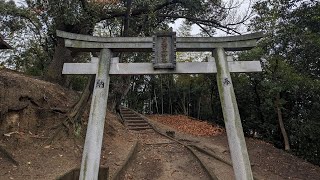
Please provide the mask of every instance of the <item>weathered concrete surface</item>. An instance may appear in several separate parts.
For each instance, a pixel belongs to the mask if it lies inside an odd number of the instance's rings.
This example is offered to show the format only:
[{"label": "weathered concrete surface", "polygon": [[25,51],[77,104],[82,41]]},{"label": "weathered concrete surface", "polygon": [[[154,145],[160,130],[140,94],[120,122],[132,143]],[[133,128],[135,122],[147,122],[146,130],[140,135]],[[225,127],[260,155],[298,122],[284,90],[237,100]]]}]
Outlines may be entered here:
[{"label": "weathered concrete surface", "polygon": [[152,59],[154,69],[175,69],[176,67],[176,33],[174,32],[169,32],[167,33],[160,33],[156,34],[153,38],[153,61]]},{"label": "weathered concrete surface", "polygon": [[[135,43],[127,42],[111,42],[113,43],[105,42],[96,42],[84,41],[65,39],[65,46],[71,48],[84,49],[81,51],[97,51],[100,49],[106,48],[111,49],[115,52],[131,51],[132,52],[142,51],[151,52],[153,47],[152,42],[145,43],[143,42],[133,42]],[[237,41],[231,42],[195,42],[191,43],[187,42],[184,43],[177,40],[176,48],[177,52],[190,51],[210,51],[216,48],[225,48],[226,51],[240,51],[247,50],[251,49],[257,45],[257,40],[253,39],[254,40]]]},{"label": "weathered concrete surface", "polygon": [[[60,37],[65,38],[65,45],[66,47],[83,49],[85,51],[92,51],[105,48],[111,49],[114,51],[147,51],[151,52],[153,47],[153,37],[96,37],[87,35],[75,34],[61,31],[57,31],[57,36]],[[252,48],[256,46],[256,41],[263,37],[262,33],[255,33],[251,34],[237,36],[217,37],[181,37],[176,39],[176,51],[210,51],[216,48],[223,48],[227,51],[238,51],[247,50]]]},{"label": "weathered concrete surface", "polygon": [[[102,37],[94,36],[79,34],[71,33],[63,31],[57,30],[56,32],[58,37],[68,39],[84,41],[101,42],[121,42],[134,43],[136,42],[141,43],[139,42],[146,43],[152,43],[153,39],[153,37]],[[215,42],[223,42],[242,41],[254,39],[259,39],[263,37],[263,35],[260,31],[255,33],[248,34],[242,35],[233,36],[217,37],[177,37],[177,41],[185,43],[202,42],[208,43]]]},{"label": "weathered concrete surface", "polygon": [[217,66],[217,80],[219,92],[222,108],[228,140],[235,176],[237,180],[252,180],[253,178],[252,172],[243,131],[239,112],[232,82],[228,66],[227,59],[225,52],[222,48],[219,48],[214,51],[214,54]]},{"label": "weathered concrete surface", "polygon": [[[176,69],[160,69],[154,70],[153,63],[111,63],[110,72],[109,74],[114,75],[131,75],[154,74],[208,74],[217,72],[216,63],[214,62],[186,62],[182,63],[176,63]],[[96,74],[98,67],[98,65],[94,63],[65,63],[63,69],[63,74]],[[261,66],[259,61],[228,61],[229,72],[262,72]]]},{"label": "weathered concrete surface", "polygon": [[96,63],[64,63],[63,70],[62,69],[62,74],[96,74],[98,69],[98,64]]},{"label": "weathered concrete surface", "polygon": [[82,160],[81,166],[80,177],[81,180],[98,180],[98,175],[102,143],[104,127],[107,105],[110,77],[109,78],[110,63],[112,55],[111,51],[108,49],[102,49],[100,55],[99,67],[98,71],[96,75],[95,85],[92,97],[91,107],[90,111],[88,124],[85,142]]}]

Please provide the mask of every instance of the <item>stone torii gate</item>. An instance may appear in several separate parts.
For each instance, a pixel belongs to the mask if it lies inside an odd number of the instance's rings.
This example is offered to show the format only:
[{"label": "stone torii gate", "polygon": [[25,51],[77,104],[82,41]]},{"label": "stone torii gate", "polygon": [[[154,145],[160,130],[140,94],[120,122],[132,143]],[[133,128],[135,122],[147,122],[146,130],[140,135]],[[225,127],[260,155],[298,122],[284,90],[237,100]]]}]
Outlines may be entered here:
[{"label": "stone torii gate", "polygon": [[[93,58],[91,63],[64,63],[63,74],[96,74],[96,79],[92,99],[87,131],[81,166],[80,178],[85,180],[98,179],[98,175],[104,126],[109,88],[110,75],[160,74],[182,74],[217,73],[217,79],[220,98],[234,171],[237,180],[249,180],[253,178],[241,122],[232,82],[230,72],[261,72],[261,66],[259,61],[230,61],[230,58],[226,56],[225,51],[237,51],[248,50],[256,46],[258,40],[263,37],[262,33],[256,33],[238,36],[222,37],[180,37],[176,38],[174,32],[157,34],[155,37],[99,37],[69,33],[61,31],[57,31],[57,36],[65,39],[65,46],[71,49],[81,49],[81,51],[97,51],[101,53],[99,59]],[[112,52],[129,52],[135,52],[142,51],[149,52],[153,52],[154,58],[153,63],[119,63],[118,58],[112,58]],[[177,63],[175,60],[175,51],[213,51],[214,61],[212,57],[208,62],[189,62]]]}]

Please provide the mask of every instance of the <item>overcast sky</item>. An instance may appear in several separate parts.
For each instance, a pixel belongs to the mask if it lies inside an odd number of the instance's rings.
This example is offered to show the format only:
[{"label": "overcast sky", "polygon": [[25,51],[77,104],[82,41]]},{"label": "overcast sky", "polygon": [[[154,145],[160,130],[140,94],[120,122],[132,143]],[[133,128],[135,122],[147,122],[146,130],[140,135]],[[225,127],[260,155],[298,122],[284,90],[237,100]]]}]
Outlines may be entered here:
[{"label": "overcast sky", "polygon": [[[239,6],[237,9],[237,15],[241,17],[248,12],[251,12],[253,3],[257,0],[223,0],[223,2],[231,4],[229,6],[229,7],[233,7],[239,5]],[[179,19],[175,21],[175,23],[170,24],[174,31],[178,31],[177,30],[182,23],[184,19]],[[200,31],[200,30],[199,26],[195,25],[193,25],[191,34],[194,35],[198,34]],[[246,29],[245,25],[242,25],[239,29],[238,31],[242,33],[246,33]],[[221,31],[217,31],[217,34],[214,36],[222,36],[227,35],[226,33]]]},{"label": "overcast sky", "polygon": [[[239,5],[237,12],[238,17],[239,16],[243,16],[246,12],[251,11],[251,7],[253,3],[256,0],[221,0],[225,3],[228,4],[229,8],[230,6],[233,7]],[[179,19],[175,21],[175,23],[169,25],[173,28],[174,31],[178,31],[177,30],[183,21],[183,19]],[[192,28],[192,33],[190,34],[194,35],[198,34],[200,32],[200,28],[196,25],[193,25]],[[246,30],[245,26],[241,26],[239,30],[237,30],[244,34]],[[25,0],[13,0],[17,3],[15,4],[24,4]],[[218,31],[216,36],[222,36],[227,34],[221,31]]]}]

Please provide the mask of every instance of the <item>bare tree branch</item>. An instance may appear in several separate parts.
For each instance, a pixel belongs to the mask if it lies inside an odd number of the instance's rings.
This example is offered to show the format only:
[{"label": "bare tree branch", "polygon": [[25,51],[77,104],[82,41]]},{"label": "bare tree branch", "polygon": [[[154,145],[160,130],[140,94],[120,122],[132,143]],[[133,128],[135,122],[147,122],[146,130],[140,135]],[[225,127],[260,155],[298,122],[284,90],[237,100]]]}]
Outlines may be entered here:
[{"label": "bare tree branch", "polygon": [[[178,4],[179,3],[183,3],[183,1],[177,0],[172,0],[170,1],[165,1],[164,3],[156,5],[155,7],[151,9],[150,7],[143,7],[132,10],[131,13],[132,16],[136,16],[139,15],[144,14],[151,11],[157,11],[162,9],[170,5]],[[125,11],[119,10],[121,11],[108,11],[104,12],[100,19],[100,21],[108,19],[110,19],[118,17],[122,17],[126,15],[126,11]]]},{"label": "bare tree branch", "polygon": [[209,37],[212,37],[211,33],[205,28],[200,24],[198,23],[195,24],[197,25],[205,32],[206,32]]},{"label": "bare tree branch", "polygon": [[[156,12],[166,7],[173,5],[179,4],[183,4],[186,3],[180,0],[173,0],[169,1],[165,1],[164,3],[160,4],[157,5],[152,8],[148,6],[138,8],[134,9],[131,9],[131,3],[127,2],[127,7],[125,11],[121,10],[118,11],[116,10],[104,12],[100,19],[100,20],[113,19],[111,18],[123,17],[127,19],[128,14],[129,12],[131,16],[137,16],[141,15],[146,14],[149,12]],[[241,34],[233,28],[227,26],[234,26],[242,23],[249,19],[249,17],[247,17],[239,22],[235,23],[231,23],[223,25],[219,21],[215,20],[203,19],[193,17],[184,15],[180,15],[164,14],[158,13],[157,16],[160,17],[175,18],[173,19],[184,18],[189,20],[189,21],[207,26],[212,26],[221,30],[224,29],[225,32],[233,32],[237,34]],[[126,26],[127,22],[128,21],[126,19],[124,25]],[[128,5],[130,5],[130,8],[128,8]],[[238,5],[234,7],[231,8],[234,8],[238,6]],[[128,33],[124,31],[124,33],[126,33],[127,34]]]},{"label": "bare tree branch", "polygon": [[214,26],[216,28],[223,28],[229,31],[231,31],[237,34],[242,34],[237,31],[231,28],[221,24],[221,23],[215,20],[209,20],[197,18],[187,16],[175,15],[162,14],[158,14],[159,17],[163,17],[176,18],[176,19],[180,18],[184,18],[195,23],[203,24],[207,26]]}]

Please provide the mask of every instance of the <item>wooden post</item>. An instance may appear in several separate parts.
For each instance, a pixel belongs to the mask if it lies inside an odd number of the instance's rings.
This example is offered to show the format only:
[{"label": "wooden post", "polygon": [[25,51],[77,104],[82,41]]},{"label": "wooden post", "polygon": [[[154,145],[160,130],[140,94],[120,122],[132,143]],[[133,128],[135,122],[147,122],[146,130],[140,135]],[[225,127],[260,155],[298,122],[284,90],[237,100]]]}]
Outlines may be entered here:
[{"label": "wooden post", "polygon": [[109,75],[110,67],[110,63],[112,55],[110,49],[102,49],[100,53],[100,57],[97,74],[96,75],[95,84],[93,92],[90,112],[87,130],[84,148],[81,166],[80,176],[79,180],[97,180],[98,178],[99,167],[104,127],[107,105],[110,78]]},{"label": "wooden post", "polygon": [[245,141],[243,130],[240,117],[235,95],[233,86],[228,66],[227,57],[223,48],[215,48],[214,54],[217,70],[217,81],[224,119],[228,140],[235,176],[237,180],[253,180],[251,168],[248,154]]}]

